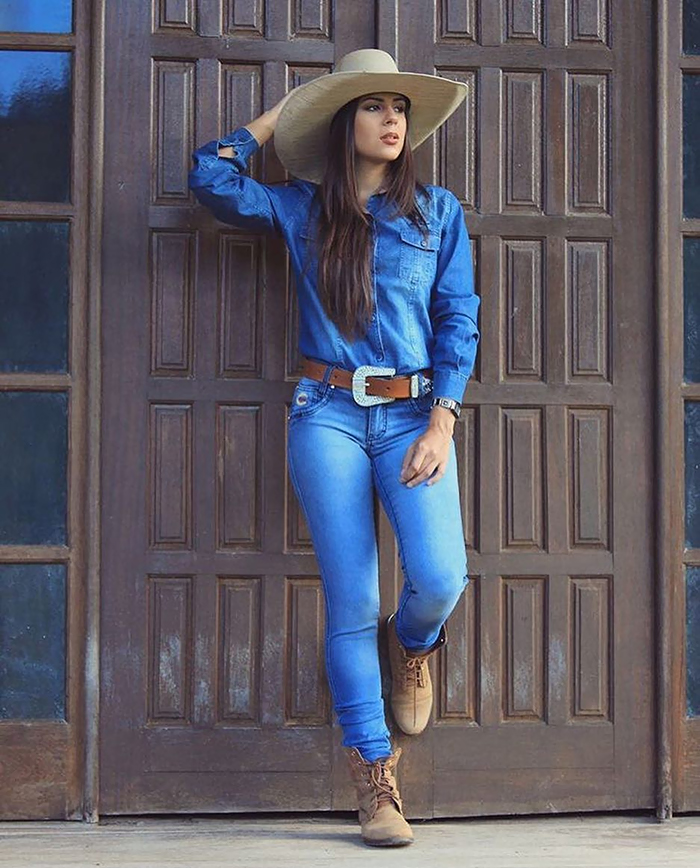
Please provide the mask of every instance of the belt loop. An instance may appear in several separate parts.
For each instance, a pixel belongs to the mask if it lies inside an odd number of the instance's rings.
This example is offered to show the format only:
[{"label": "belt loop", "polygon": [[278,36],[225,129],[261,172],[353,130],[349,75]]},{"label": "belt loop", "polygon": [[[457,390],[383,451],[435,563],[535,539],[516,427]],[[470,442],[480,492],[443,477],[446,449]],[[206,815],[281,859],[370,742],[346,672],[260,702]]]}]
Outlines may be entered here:
[{"label": "belt loop", "polygon": [[327,364],[323,374],[322,387],[321,394],[325,395],[326,392],[329,387],[329,378],[331,377],[336,365],[332,364]]}]

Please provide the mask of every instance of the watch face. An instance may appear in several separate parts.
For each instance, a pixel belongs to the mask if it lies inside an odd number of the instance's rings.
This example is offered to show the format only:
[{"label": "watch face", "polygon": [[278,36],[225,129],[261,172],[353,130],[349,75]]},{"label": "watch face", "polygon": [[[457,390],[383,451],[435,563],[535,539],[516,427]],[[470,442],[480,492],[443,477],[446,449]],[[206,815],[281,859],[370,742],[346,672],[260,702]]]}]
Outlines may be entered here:
[{"label": "watch face", "polygon": [[443,397],[434,397],[432,404],[433,406],[438,405],[450,409],[457,419],[458,418],[462,407],[457,402],[451,399]]}]

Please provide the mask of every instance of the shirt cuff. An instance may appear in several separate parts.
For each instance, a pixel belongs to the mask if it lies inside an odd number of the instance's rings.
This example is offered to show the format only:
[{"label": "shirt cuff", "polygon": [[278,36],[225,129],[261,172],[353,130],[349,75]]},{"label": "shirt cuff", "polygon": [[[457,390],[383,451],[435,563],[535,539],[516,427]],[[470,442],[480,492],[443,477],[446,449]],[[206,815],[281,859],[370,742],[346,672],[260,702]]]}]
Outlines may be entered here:
[{"label": "shirt cuff", "polygon": [[434,370],[432,379],[433,385],[432,392],[434,397],[441,397],[452,398],[461,405],[468,381],[463,375],[453,371]]},{"label": "shirt cuff", "polygon": [[246,127],[240,127],[218,140],[217,147],[225,147],[230,146],[234,147],[234,158],[220,157],[223,159],[234,159],[246,164],[251,155],[261,147],[254,135]]}]

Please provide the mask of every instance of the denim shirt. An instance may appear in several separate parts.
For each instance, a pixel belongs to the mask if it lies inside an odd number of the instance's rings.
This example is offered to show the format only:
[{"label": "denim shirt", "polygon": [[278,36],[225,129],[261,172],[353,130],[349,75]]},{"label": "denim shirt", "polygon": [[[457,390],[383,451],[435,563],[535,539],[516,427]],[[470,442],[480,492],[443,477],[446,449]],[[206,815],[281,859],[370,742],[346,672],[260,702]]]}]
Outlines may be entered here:
[{"label": "denim shirt", "polygon": [[[371,195],[366,207],[371,217],[374,241],[373,268],[374,312],[365,337],[348,341],[324,311],[316,287],[317,257],[313,250],[314,216],[318,214],[318,202],[313,201],[318,185],[299,179],[276,185],[264,184],[245,174],[250,156],[261,147],[249,129],[240,127],[220,140],[215,140],[194,151],[189,183],[198,200],[210,209],[219,220],[248,231],[281,233],[289,250],[299,307],[299,351],[308,357],[351,370],[363,364],[396,368],[396,374],[409,374],[425,368],[433,368],[433,395],[452,398],[461,403],[475,360],[479,336],[477,316],[480,300],[474,293],[471,248],[461,205],[453,193],[439,186],[425,185],[430,197],[421,196],[419,203],[430,229],[428,241],[406,217],[394,215],[384,193]],[[218,148],[233,145],[234,157],[218,157]]]}]

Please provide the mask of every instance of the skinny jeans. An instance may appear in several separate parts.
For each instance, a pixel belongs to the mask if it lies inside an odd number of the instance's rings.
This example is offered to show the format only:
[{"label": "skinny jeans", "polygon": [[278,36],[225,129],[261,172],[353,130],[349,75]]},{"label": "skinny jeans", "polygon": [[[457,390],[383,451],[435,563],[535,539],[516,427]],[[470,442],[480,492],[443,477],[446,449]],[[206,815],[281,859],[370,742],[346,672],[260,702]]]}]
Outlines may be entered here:
[{"label": "skinny jeans", "polygon": [[409,489],[398,477],[409,445],[428,428],[431,402],[430,382],[420,373],[420,395],[368,406],[358,405],[349,389],[327,383],[332,369],[328,366],[323,382],[302,376],[296,386],[288,416],[287,458],[291,481],[308,526],[319,567],[325,602],[325,663],[334,709],[343,733],[343,746],[357,748],[365,760],[372,761],[392,754],[382,695],[378,645],[380,606],[377,544],[374,515],[375,487],[396,535],[404,580],[395,617],[398,639],[410,651],[431,649],[468,582],[467,566],[454,439],[451,443],[445,475],[429,487],[425,481]]}]

